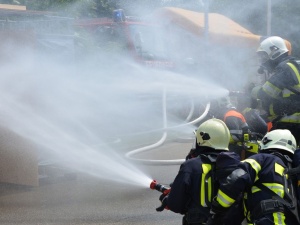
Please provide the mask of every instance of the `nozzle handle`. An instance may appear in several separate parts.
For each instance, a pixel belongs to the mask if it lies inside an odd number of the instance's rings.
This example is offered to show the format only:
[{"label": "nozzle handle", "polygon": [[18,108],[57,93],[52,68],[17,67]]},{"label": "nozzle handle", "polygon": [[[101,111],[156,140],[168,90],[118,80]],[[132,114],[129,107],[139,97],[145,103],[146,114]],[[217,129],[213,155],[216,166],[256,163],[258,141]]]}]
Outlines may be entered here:
[{"label": "nozzle handle", "polygon": [[155,190],[154,189],[164,194],[168,194],[170,190],[170,189],[169,187],[165,187],[165,186],[156,182],[156,180],[153,180],[150,185],[150,189],[151,189]]}]

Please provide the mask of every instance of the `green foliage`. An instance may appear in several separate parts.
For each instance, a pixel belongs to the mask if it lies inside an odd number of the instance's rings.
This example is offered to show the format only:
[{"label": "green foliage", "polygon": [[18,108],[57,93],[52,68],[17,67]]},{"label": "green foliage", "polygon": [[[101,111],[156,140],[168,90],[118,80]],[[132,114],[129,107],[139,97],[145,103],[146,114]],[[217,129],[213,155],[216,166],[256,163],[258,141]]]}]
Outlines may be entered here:
[{"label": "green foliage", "polygon": [[196,11],[201,11],[205,8],[203,7],[204,5],[200,2],[202,1],[188,0],[184,1],[180,0],[175,0],[171,1],[165,0],[167,1],[163,1],[163,6],[166,7],[177,7],[189,10]]},{"label": "green foliage", "polygon": [[27,9],[32,10],[57,11],[66,16],[71,16],[76,18],[87,17],[98,17],[102,16],[102,17],[106,16],[111,15],[111,11],[116,8],[116,4],[109,0],[45,0],[41,1],[37,0],[24,0],[19,3],[26,2]]},{"label": "green foliage", "polygon": [[137,15],[139,16],[150,13],[156,8],[168,6],[179,7],[200,12],[204,11],[203,3],[209,3],[209,11],[219,13],[229,17],[252,32],[261,35],[267,35],[267,7],[268,3],[272,3],[272,18],[271,35],[277,35],[289,40],[292,44],[293,48],[293,54],[300,57],[300,41],[298,33],[300,21],[300,5],[298,1],[292,0],[244,0],[2,0],[1,3],[8,4],[15,4],[26,5],[29,10],[59,11],[65,16],[69,16],[77,18],[88,17],[101,17],[110,16],[113,9],[119,8],[123,8],[127,15]]}]

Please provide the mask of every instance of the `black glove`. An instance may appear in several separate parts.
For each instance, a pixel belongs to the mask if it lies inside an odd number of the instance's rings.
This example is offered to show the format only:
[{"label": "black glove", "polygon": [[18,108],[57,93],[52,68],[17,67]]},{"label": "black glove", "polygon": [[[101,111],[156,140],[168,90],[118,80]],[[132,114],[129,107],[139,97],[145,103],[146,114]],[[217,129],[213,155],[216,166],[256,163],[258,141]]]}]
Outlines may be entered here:
[{"label": "black glove", "polygon": [[161,195],[160,195],[159,199],[161,202],[162,203],[160,207],[156,208],[156,211],[160,212],[164,210],[166,207],[167,209],[167,203],[168,195],[163,194]]},{"label": "black glove", "polygon": [[212,202],[212,204],[210,214],[211,215],[206,224],[207,225],[222,225],[224,221],[224,218],[228,209],[220,205],[216,200],[216,198],[214,198]]},{"label": "black glove", "polygon": [[222,216],[217,215],[219,214],[213,214],[208,220],[206,224],[207,225],[222,225],[223,223],[223,221],[224,217]]},{"label": "black glove", "polygon": [[193,155],[195,154],[195,150],[196,149],[192,148],[186,157],[186,160],[196,157]]}]

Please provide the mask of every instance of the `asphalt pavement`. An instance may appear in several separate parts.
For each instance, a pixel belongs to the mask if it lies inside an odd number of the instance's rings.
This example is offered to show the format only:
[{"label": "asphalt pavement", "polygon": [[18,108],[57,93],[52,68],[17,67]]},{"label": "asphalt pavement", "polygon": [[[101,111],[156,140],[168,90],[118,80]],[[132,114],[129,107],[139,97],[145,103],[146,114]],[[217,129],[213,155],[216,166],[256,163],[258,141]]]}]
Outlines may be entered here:
[{"label": "asphalt pavement", "polygon": [[[147,187],[139,187],[126,184],[126,183],[100,179],[83,173],[77,173],[76,179],[59,179],[52,182],[44,183],[37,187],[29,188],[10,185],[0,185],[0,225],[7,225],[19,224],[26,225],[76,225],[93,224],[128,225],[181,224],[182,216],[167,210],[160,212],[156,212],[155,208],[160,205],[159,199],[160,193]],[[139,157],[152,158],[176,159],[185,157],[191,146],[191,143],[180,143],[175,141],[167,143],[155,150],[139,155]],[[180,165],[139,165],[139,169],[148,173],[154,179],[162,183],[167,184],[172,182],[178,171]]]}]

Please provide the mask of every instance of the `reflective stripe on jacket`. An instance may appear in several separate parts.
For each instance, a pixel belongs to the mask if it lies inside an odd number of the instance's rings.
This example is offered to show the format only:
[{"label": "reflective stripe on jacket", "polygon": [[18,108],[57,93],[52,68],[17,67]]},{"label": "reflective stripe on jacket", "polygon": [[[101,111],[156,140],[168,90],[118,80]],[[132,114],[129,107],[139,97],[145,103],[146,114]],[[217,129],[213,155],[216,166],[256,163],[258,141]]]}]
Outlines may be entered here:
[{"label": "reflective stripe on jacket", "polygon": [[188,160],[183,163],[180,167],[180,169],[172,185],[167,202],[168,207],[172,212],[183,214],[187,213],[190,208],[197,208],[202,210],[204,217],[205,215],[208,219],[210,207],[213,195],[212,190],[213,185],[212,180],[209,173],[211,172],[212,168],[212,164],[201,157],[197,157]]},{"label": "reflective stripe on jacket", "polygon": [[[287,60],[278,65],[274,73],[270,79],[262,86],[262,91],[268,96],[275,100],[279,100],[283,98],[288,98],[293,99],[298,98],[294,95],[300,95],[300,75],[299,70],[296,65],[294,65],[291,61]],[[277,122],[300,123],[300,113],[297,112],[291,115],[283,115]],[[282,116],[276,114],[273,109],[273,101],[268,103],[267,110],[269,113],[269,120],[273,120],[279,116]]]},{"label": "reflective stripe on jacket", "polygon": [[[282,159],[277,156],[270,154],[259,153],[248,158],[242,161],[242,162],[235,171],[232,172],[227,178],[227,182],[221,185],[218,192],[217,196],[217,200],[219,204],[226,208],[231,206],[235,201],[238,198],[239,194],[245,192],[246,197],[245,202],[245,208],[247,216],[248,221],[251,222],[251,211],[263,200],[272,199],[271,195],[260,189],[255,185],[259,183],[267,187],[279,196],[284,198],[284,171],[286,167]],[[285,224],[284,221],[285,217],[283,213],[279,212],[277,213],[273,213],[273,219],[274,221],[278,220],[278,217],[283,218],[283,224]]]}]

